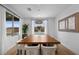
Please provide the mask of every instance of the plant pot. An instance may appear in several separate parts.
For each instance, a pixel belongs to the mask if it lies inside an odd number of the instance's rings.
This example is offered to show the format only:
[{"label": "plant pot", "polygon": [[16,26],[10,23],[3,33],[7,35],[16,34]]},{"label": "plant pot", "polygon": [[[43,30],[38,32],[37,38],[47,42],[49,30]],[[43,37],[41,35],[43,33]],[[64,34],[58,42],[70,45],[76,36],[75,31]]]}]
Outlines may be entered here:
[{"label": "plant pot", "polygon": [[24,39],[24,37],[27,37],[27,34],[22,34],[22,38]]}]

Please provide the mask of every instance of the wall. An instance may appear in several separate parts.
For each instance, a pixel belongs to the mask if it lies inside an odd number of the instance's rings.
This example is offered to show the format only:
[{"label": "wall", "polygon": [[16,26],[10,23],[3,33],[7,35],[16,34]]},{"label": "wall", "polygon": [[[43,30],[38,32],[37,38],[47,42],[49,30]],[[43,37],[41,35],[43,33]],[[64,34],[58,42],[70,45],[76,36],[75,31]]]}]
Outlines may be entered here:
[{"label": "wall", "polygon": [[[6,12],[7,10],[1,6],[0,7],[0,22],[1,20],[0,25],[1,29],[0,34],[1,38],[0,36],[0,54],[4,54],[11,48],[15,45],[17,40],[20,39],[21,39],[22,35],[22,31],[18,32],[21,34],[14,36],[6,36]],[[21,21],[23,20],[19,19],[21,20],[20,23],[20,29],[19,29],[20,31],[22,26]],[[2,24],[1,25],[1,23],[2,23]]]},{"label": "wall", "polygon": [[56,23],[54,22],[56,22],[54,18],[49,18],[48,21],[48,27],[47,25],[48,29],[47,30],[49,35],[54,36],[52,37],[57,37],[56,28]]},{"label": "wall", "polygon": [[2,20],[1,18],[2,14],[1,16],[2,10],[1,9],[2,9],[0,5],[0,54],[1,54],[2,48]]},{"label": "wall", "polygon": [[[79,54],[79,46],[78,48],[79,44],[79,33],[70,32],[66,32],[58,31],[58,25],[57,27],[57,34],[59,41],[61,41],[63,45],[70,49],[72,51],[77,54]],[[58,24],[58,20],[59,20],[70,15],[74,13],[79,12],[79,5],[75,4],[77,5],[73,5],[68,8],[58,15],[57,20],[57,24]]]}]

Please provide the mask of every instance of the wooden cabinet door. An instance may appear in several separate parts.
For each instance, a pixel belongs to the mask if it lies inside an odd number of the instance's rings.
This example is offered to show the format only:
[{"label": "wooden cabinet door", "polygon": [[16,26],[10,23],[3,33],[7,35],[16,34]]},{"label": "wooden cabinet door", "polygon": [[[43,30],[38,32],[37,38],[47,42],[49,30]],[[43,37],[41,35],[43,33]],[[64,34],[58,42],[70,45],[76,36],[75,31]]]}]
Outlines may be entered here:
[{"label": "wooden cabinet door", "polygon": [[68,18],[68,30],[73,31],[74,31],[76,30],[75,23],[76,25],[75,20],[76,20],[75,17],[76,16],[72,16]]},{"label": "wooden cabinet door", "polygon": [[66,30],[66,21],[64,20],[60,20],[58,24],[58,27],[61,32],[61,30],[64,31]]},{"label": "wooden cabinet door", "polygon": [[71,15],[67,17],[62,20],[59,20],[58,27],[59,25],[59,30],[62,31],[63,30],[67,32],[79,32],[79,12],[76,13]]}]

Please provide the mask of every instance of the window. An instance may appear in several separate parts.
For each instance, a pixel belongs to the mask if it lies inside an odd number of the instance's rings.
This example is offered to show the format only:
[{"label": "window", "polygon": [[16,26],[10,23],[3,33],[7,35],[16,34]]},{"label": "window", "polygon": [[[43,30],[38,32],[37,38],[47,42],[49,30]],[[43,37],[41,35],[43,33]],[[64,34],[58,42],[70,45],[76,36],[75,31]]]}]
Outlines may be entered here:
[{"label": "window", "polygon": [[19,22],[19,18],[16,17],[7,12],[6,13],[6,29],[7,35],[15,35],[19,34],[19,24],[20,26]]},{"label": "window", "polygon": [[37,35],[43,35],[47,33],[47,20],[32,20],[32,34]]},{"label": "window", "polygon": [[13,24],[12,26],[12,21],[13,15],[12,15],[8,13],[6,13],[6,23],[7,35],[12,35],[13,27],[12,29]]},{"label": "window", "polygon": [[20,26],[19,22],[19,18],[15,17],[14,18],[14,23],[13,21],[14,27],[13,26],[14,34],[14,35],[18,35],[19,33],[19,24]]}]

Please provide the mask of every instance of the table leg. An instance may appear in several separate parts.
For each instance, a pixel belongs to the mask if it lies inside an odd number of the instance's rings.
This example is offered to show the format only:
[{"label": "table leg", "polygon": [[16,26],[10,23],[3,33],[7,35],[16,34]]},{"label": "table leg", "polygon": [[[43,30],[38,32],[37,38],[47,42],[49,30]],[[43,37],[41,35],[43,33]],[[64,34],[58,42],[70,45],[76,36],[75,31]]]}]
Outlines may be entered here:
[{"label": "table leg", "polygon": [[40,52],[39,50],[40,56],[42,54],[41,51],[41,43],[40,46]]}]

